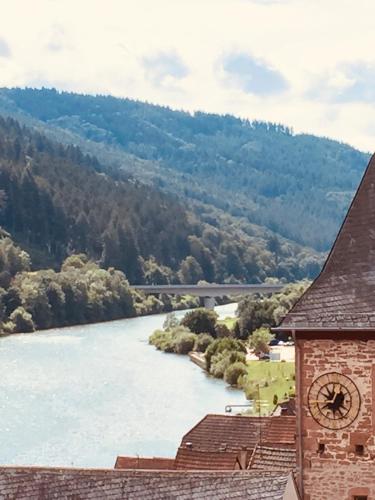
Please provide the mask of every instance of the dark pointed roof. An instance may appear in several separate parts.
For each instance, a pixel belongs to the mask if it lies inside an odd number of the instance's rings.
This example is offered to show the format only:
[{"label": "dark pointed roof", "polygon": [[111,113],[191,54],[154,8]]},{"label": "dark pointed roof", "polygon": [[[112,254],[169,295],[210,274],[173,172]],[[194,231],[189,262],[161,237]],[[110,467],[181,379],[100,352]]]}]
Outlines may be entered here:
[{"label": "dark pointed roof", "polygon": [[371,159],[334,244],[325,264],[319,276],[283,320],[279,328],[280,330],[339,329],[375,329],[375,154]]}]

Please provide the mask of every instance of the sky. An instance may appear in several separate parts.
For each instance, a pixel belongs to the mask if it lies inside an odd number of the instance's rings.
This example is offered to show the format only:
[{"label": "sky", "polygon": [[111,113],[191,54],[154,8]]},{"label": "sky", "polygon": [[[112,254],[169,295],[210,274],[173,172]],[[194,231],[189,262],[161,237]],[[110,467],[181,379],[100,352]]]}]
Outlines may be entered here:
[{"label": "sky", "polygon": [[295,133],[305,132],[338,139],[365,151],[375,151],[375,2],[371,0],[0,0],[0,86],[54,87],[61,90],[94,94],[98,93],[132,98],[190,111],[197,110],[221,114],[228,113],[245,118],[276,122],[291,126]]}]

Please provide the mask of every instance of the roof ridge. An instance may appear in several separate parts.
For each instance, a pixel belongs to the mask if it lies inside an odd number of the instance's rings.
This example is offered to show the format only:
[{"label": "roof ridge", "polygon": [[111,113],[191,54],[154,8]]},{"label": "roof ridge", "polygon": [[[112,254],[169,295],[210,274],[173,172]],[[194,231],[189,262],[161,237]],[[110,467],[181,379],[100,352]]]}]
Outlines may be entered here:
[{"label": "roof ridge", "polygon": [[[55,473],[72,472],[76,472],[82,474],[89,474],[101,472],[117,475],[125,475],[130,473],[144,475],[153,475],[156,471],[158,475],[174,475],[178,476],[182,474],[195,475],[210,475],[214,476],[218,474],[233,475],[252,475],[256,476],[261,475],[261,471],[250,471],[245,469],[231,470],[202,470],[189,470],[187,471],[175,469],[156,470],[150,469],[90,469],[79,467],[58,467],[36,466],[21,466],[8,465],[4,466],[0,466],[0,474],[2,471],[27,472]],[[268,471],[273,475],[277,476],[278,474],[273,471]],[[289,475],[284,473],[284,476]]]}]

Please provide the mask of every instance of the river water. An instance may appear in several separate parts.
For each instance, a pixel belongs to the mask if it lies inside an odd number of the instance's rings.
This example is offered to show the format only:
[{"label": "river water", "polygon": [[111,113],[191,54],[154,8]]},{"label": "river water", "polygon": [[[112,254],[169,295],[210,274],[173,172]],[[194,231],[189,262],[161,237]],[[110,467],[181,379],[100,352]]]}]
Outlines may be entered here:
[{"label": "river water", "polygon": [[[230,403],[241,404],[246,402],[242,392],[230,388],[222,381],[207,376],[185,356],[163,353],[148,345],[147,338],[153,330],[162,326],[165,314],[111,322],[51,330],[34,334],[19,334],[0,339],[0,464],[102,467],[112,467],[117,455],[174,456],[182,435],[208,413],[223,413],[225,405]],[[235,304],[217,307],[220,316],[224,317],[233,313]]]}]

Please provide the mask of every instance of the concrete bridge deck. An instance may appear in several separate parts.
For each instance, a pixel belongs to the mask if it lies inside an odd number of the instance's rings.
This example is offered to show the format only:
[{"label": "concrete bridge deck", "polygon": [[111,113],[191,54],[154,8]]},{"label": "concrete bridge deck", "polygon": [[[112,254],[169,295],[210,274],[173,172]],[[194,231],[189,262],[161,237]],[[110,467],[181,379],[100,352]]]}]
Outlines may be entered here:
[{"label": "concrete bridge deck", "polygon": [[159,294],[182,295],[190,295],[202,297],[220,297],[228,295],[239,295],[257,293],[274,293],[279,291],[285,287],[285,283],[281,285],[265,284],[210,284],[208,285],[131,285],[135,288],[142,291],[147,294]]}]

